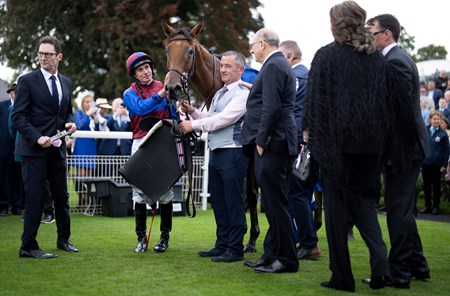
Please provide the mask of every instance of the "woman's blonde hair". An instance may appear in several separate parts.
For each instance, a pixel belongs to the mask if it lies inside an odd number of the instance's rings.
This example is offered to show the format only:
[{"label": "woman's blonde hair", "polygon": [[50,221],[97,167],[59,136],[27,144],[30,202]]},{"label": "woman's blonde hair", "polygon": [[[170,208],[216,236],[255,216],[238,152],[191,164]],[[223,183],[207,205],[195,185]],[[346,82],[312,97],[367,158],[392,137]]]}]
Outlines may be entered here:
[{"label": "woman's blonde hair", "polygon": [[366,25],[366,11],[353,1],[345,1],[330,8],[330,20],[332,27],[332,32],[336,42],[339,43],[345,43],[353,45],[353,46],[357,52],[371,54],[376,52],[377,48],[373,37]]}]

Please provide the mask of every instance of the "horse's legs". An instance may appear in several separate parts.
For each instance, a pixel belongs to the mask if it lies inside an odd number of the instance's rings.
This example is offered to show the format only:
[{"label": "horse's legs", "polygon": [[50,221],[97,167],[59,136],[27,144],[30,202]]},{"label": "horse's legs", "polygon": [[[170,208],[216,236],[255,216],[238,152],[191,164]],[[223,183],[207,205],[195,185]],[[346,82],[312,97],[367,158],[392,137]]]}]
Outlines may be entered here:
[{"label": "horse's legs", "polygon": [[323,193],[321,192],[322,191],[314,190],[314,196],[316,203],[317,206],[315,210],[314,211],[314,223],[316,230],[316,231],[320,229],[322,225],[322,211]]},{"label": "horse's legs", "polygon": [[254,168],[254,162],[253,157],[249,157],[249,163],[247,171],[246,184],[246,192],[247,202],[250,213],[250,221],[251,225],[250,232],[250,236],[247,244],[244,249],[244,253],[251,253],[256,252],[256,241],[259,236],[260,232],[258,217],[257,209],[258,193],[257,195],[258,189]]}]

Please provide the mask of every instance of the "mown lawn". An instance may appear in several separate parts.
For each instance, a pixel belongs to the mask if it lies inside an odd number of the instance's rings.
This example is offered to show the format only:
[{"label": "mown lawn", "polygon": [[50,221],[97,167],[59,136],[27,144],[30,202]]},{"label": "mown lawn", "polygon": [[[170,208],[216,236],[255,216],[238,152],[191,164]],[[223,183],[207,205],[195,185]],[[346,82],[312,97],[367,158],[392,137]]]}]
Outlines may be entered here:
[{"label": "mown lawn", "polygon": [[[256,274],[250,269],[243,266],[243,262],[227,263],[215,263],[206,258],[198,257],[197,251],[211,249],[215,236],[215,225],[212,210],[199,211],[197,218],[174,217],[174,224],[169,249],[166,253],[158,254],[151,251],[139,254],[133,252],[135,244],[134,217],[116,218],[97,216],[72,215],[72,241],[81,251],[76,254],[69,254],[56,249],[56,224],[41,225],[38,239],[42,249],[59,254],[59,258],[51,260],[39,260],[18,258],[18,253],[23,225],[18,216],[0,217],[0,295],[202,295],[338,295],[346,293],[322,288],[318,284],[329,279],[328,262],[328,250],[324,228],[320,229],[319,236],[323,257],[315,261],[300,261],[300,272],[292,274]],[[355,240],[349,242],[357,292],[362,295],[450,295],[450,224],[419,220],[418,224],[427,258],[432,272],[432,279],[427,282],[413,280],[409,290],[400,290],[389,288],[373,291],[359,281],[369,276],[368,251],[358,232],[355,230]],[[159,237],[159,217],[156,216],[150,245],[153,247]],[[256,260],[261,255],[263,234],[258,241],[258,253],[246,254],[245,260]],[[389,243],[386,229],[385,216],[379,215],[386,243]],[[263,232],[268,228],[264,214],[260,214],[261,228]]]}]

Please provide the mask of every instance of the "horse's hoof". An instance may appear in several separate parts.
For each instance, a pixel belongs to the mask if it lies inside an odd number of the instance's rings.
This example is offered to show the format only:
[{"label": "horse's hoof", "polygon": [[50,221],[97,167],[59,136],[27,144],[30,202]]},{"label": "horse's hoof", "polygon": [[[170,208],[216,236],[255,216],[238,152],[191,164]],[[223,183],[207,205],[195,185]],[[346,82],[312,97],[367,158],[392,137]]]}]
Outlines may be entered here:
[{"label": "horse's hoof", "polygon": [[246,245],[244,249],[244,253],[253,253],[257,252],[257,250],[255,246],[253,245]]}]

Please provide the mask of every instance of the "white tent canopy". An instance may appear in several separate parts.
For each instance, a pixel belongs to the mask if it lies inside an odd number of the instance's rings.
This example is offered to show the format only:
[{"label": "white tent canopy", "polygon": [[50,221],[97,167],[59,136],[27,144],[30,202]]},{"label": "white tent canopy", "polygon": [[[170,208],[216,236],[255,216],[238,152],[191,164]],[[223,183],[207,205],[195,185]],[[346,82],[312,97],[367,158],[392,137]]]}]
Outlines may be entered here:
[{"label": "white tent canopy", "polygon": [[440,59],[436,59],[438,60],[429,60],[416,63],[418,69],[419,75],[420,75],[422,79],[426,76],[432,76],[438,69],[438,71],[443,69],[447,71],[445,72],[450,72],[450,60]]}]

